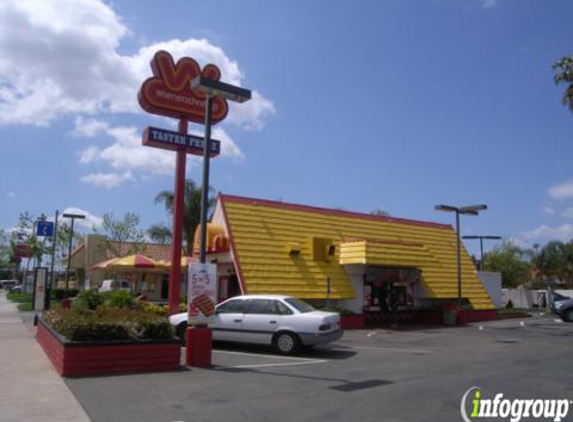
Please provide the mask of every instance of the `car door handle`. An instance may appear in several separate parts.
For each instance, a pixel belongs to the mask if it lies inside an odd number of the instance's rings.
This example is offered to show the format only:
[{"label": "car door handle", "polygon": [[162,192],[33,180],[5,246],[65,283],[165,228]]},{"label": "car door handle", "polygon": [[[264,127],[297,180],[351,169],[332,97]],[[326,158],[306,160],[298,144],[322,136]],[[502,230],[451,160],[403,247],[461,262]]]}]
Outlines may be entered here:
[{"label": "car door handle", "polygon": [[243,321],[240,319],[234,319],[233,321],[237,323],[239,323]]},{"label": "car door handle", "polygon": [[270,324],[275,324],[278,322],[276,321],[272,320],[274,321],[270,321]]}]

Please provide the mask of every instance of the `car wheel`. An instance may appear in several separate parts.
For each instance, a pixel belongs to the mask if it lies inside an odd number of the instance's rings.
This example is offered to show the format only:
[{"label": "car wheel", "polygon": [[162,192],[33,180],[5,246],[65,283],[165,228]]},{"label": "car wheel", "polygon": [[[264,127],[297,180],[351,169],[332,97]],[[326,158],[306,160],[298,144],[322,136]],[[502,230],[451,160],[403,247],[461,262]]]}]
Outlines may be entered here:
[{"label": "car wheel", "polygon": [[569,322],[573,322],[573,308],[570,308],[564,312],[564,321]]},{"label": "car wheel", "polygon": [[181,322],[176,328],[176,334],[178,338],[179,336],[182,345],[185,346],[186,344],[186,339],[187,323],[185,322]]},{"label": "car wheel", "polygon": [[280,332],[275,335],[273,341],[273,345],[276,351],[281,354],[287,355],[291,355],[295,353],[299,350],[300,346],[300,342],[298,338],[295,334],[288,332]]}]

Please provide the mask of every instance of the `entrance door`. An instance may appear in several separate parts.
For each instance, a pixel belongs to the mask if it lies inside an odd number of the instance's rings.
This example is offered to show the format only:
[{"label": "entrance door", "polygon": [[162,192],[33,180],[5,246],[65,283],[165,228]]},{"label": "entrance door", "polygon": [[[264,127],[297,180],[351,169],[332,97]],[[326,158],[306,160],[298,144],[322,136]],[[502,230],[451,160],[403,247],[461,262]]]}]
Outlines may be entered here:
[{"label": "entrance door", "polygon": [[161,300],[167,300],[168,298],[169,284],[169,277],[168,275],[164,275],[162,276],[161,285]]}]

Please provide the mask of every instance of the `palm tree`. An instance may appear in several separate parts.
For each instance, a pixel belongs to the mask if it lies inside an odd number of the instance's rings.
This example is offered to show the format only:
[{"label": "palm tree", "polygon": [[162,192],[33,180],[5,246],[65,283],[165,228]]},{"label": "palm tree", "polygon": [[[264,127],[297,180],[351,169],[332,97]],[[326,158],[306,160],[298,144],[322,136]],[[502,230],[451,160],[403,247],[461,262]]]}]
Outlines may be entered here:
[{"label": "palm tree", "polygon": [[[193,250],[194,236],[195,231],[200,222],[201,198],[201,189],[197,187],[193,180],[187,179],[185,182],[185,196],[183,214],[183,235],[186,243],[184,252],[188,255],[191,255]],[[174,197],[174,192],[165,190],[158,193],[154,201],[156,204],[163,203],[169,214],[173,215]],[[208,211],[215,205],[215,198],[210,196],[208,200]]]},{"label": "palm tree", "polygon": [[152,241],[163,245],[171,243],[172,239],[172,235],[171,230],[167,225],[162,223],[158,224],[154,224],[150,226],[147,230],[147,234]]},{"label": "palm tree", "polygon": [[566,84],[567,87],[562,97],[563,104],[567,106],[573,113],[573,55],[562,57],[558,62],[553,65],[553,70],[558,72],[554,77],[555,84],[558,85],[562,83]]}]

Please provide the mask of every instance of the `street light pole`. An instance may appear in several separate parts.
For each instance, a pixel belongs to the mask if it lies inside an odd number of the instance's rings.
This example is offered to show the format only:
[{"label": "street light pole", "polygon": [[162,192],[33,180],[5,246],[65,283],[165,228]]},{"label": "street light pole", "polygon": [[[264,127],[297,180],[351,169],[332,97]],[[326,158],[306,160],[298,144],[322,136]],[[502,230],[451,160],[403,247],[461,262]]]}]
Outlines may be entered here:
[{"label": "street light pole", "polygon": [[191,89],[205,95],[205,129],[203,159],[203,179],[201,205],[200,236],[200,254],[199,252],[200,263],[206,263],[207,239],[207,215],[208,209],[209,179],[210,149],[211,127],[212,101],[214,97],[220,97],[232,101],[242,103],[251,99],[251,91],[247,89],[202,76],[198,76],[191,81],[190,85]]},{"label": "street light pole", "polygon": [[207,238],[207,218],[208,206],[209,184],[210,158],[211,121],[212,111],[212,96],[207,93],[205,103],[205,121],[204,140],[203,161],[203,165],[202,180],[203,178],[201,201],[200,232],[200,249],[199,262],[203,264],[206,262]]},{"label": "street light pole", "polygon": [[480,243],[480,261],[479,270],[483,272],[483,254],[484,256],[483,247],[483,239],[499,240],[503,238],[500,236],[491,236],[473,235],[471,236],[463,236],[463,239],[479,239]]},{"label": "street light pole", "polygon": [[55,263],[56,248],[57,244],[58,224],[59,211],[56,209],[55,216],[55,220],[53,236],[52,241],[52,245],[50,271],[49,281],[48,285],[46,289],[45,304],[44,308],[47,310],[50,308],[50,298],[51,292],[54,287],[54,283],[55,277],[54,273]]},{"label": "street light pole", "polygon": [[450,206],[452,205],[436,205],[435,210],[439,211],[452,212],[456,212],[456,224],[457,246],[457,273],[458,295],[457,300],[458,308],[461,308],[462,302],[462,280],[461,257],[461,247],[460,224],[460,214],[477,216],[481,210],[487,210],[487,205],[476,205],[460,207]]},{"label": "street light pole", "polygon": [[461,250],[460,227],[460,214],[459,210],[456,210],[456,223],[457,245],[457,267],[458,289],[458,308],[461,308],[462,296],[462,283],[461,260]]},{"label": "street light pole", "polygon": [[68,255],[66,275],[66,291],[65,295],[67,298],[69,287],[70,268],[71,262],[71,255],[73,238],[74,228],[74,221],[77,219],[84,219],[86,215],[76,214],[65,213],[61,216],[71,219],[70,230],[70,236],[68,246]]}]

